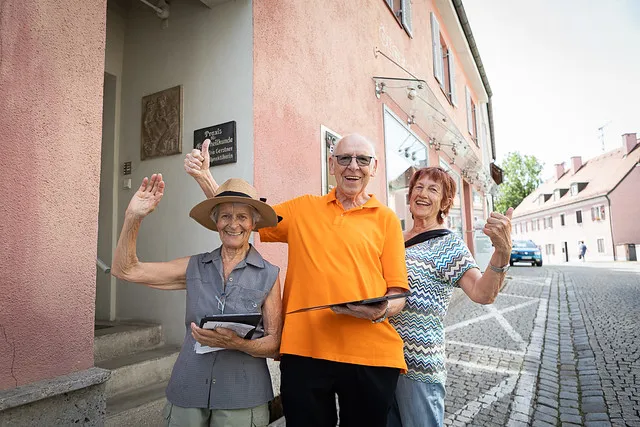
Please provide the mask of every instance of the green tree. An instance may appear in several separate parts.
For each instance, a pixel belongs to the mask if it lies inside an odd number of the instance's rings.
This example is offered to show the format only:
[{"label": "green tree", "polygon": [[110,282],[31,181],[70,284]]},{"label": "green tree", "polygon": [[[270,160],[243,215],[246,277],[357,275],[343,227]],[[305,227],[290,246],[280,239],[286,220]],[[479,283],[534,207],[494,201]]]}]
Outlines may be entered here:
[{"label": "green tree", "polygon": [[506,158],[503,163],[503,182],[499,187],[496,203],[496,210],[500,212],[505,212],[510,207],[516,208],[522,201],[526,197],[538,187],[543,182],[540,175],[544,165],[535,156],[529,155],[522,155],[518,152],[512,152],[507,154]]}]

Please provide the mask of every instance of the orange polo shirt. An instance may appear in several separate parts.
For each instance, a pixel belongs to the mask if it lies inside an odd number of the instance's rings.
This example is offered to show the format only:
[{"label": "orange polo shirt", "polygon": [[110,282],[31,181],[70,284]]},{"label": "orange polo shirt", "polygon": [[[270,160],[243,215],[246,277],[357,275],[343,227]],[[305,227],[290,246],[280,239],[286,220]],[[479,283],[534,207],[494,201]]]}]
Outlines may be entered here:
[{"label": "orange polo shirt", "polygon": [[[363,206],[346,211],[338,201],[334,190],[326,196],[303,196],[275,206],[275,211],[284,219],[275,227],[259,229],[261,242],[288,242],[288,267],[284,286],[283,306],[285,313],[302,308],[326,304],[333,304],[385,295],[389,287],[408,289],[403,237],[399,219],[392,210],[380,203],[373,195]],[[406,370],[403,352],[403,341],[387,320],[375,325],[371,321],[334,313],[331,308],[285,315],[280,353],[291,354],[340,362],[371,366],[393,367]]]}]

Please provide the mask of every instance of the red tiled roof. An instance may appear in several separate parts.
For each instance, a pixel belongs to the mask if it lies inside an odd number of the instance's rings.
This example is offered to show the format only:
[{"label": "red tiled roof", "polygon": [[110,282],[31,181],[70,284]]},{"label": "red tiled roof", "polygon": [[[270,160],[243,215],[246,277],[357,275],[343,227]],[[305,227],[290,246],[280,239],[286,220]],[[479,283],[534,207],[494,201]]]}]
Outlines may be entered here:
[{"label": "red tiled roof", "polygon": [[[559,180],[554,177],[541,184],[538,188],[525,198],[515,210],[513,216],[514,218],[524,216],[534,212],[539,212],[554,208],[569,205],[584,200],[608,194],[627,174],[640,160],[640,143],[626,156],[623,147],[604,153],[585,162],[576,173],[570,169],[564,173]],[[538,204],[538,197],[542,194],[553,194],[555,189],[570,189],[572,183],[584,183],[588,184],[574,197],[569,190],[557,201],[552,197],[542,204]]]}]

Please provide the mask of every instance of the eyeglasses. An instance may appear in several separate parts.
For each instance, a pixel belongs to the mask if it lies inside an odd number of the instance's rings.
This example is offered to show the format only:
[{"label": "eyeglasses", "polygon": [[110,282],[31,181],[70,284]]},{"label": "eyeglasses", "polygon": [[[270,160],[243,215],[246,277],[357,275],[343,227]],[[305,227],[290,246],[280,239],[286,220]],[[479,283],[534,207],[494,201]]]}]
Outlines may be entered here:
[{"label": "eyeglasses", "polygon": [[338,164],[342,166],[347,166],[351,164],[353,158],[357,159],[356,160],[356,164],[361,167],[369,166],[374,156],[357,155],[359,156],[341,155],[333,155],[336,159]]}]

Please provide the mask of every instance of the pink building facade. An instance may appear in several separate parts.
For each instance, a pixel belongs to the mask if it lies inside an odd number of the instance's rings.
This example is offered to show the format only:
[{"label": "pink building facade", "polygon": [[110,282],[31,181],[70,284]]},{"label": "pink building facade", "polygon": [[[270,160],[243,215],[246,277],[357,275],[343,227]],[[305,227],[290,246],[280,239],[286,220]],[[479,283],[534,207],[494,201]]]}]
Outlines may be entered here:
[{"label": "pink building facade", "polygon": [[[138,253],[142,260],[160,261],[210,250],[220,244],[215,233],[206,234],[188,218],[188,210],[203,197],[196,185],[182,170],[182,156],[194,147],[194,130],[234,120],[237,131],[237,162],[214,167],[212,172],[219,181],[238,176],[254,184],[272,204],[306,193],[321,194],[330,190],[333,182],[327,171],[327,159],[337,138],[355,131],[375,142],[380,167],[368,190],[394,209],[405,228],[412,226],[407,204],[408,179],[415,168],[440,165],[450,171],[460,187],[447,224],[463,237],[482,265],[491,255],[479,228],[492,205],[501,170],[495,166],[491,89],[461,3],[448,0],[364,0],[341,2],[177,0],[171,3],[168,19],[161,20],[154,11],[138,0],[81,1],[77,0],[5,0],[0,8],[0,187],[0,281],[0,422],[42,423],[104,418],[109,372],[95,354],[94,325],[132,321],[160,324],[167,345],[177,345],[184,335],[184,293],[156,291],[114,279],[95,265],[109,265],[127,204],[142,177],[162,171],[168,186],[160,208],[147,219],[140,230]],[[182,153],[150,160],[140,159],[141,98],[177,85],[182,86]],[[256,243],[263,256],[286,269],[286,246]],[[73,403],[73,396],[92,402],[80,411]]]}]

